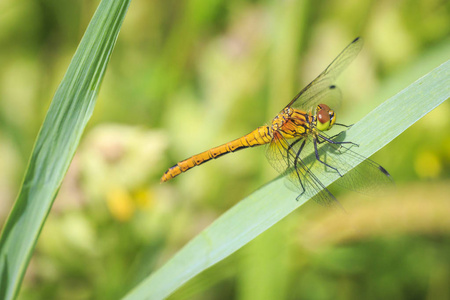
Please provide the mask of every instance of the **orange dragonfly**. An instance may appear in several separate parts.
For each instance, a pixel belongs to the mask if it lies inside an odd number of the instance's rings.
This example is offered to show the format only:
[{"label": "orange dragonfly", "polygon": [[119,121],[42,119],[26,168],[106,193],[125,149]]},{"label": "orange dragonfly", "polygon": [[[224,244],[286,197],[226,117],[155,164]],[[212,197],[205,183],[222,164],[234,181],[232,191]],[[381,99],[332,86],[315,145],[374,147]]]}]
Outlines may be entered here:
[{"label": "orange dragonfly", "polygon": [[[288,105],[279,113],[275,116],[270,125],[259,127],[243,137],[206,151],[179,162],[167,170],[161,178],[161,182],[165,182],[194,167],[231,152],[250,147],[268,144],[266,155],[269,161],[274,168],[289,179],[289,187],[296,191],[301,191],[299,197],[303,195],[311,196],[317,202],[324,205],[330,205],[338,202],[329,190],[325,187],[314,173],[319,172],[327,177],[338,175],[342,177],[337,183],[348,189],[368,193],[387,183],[392,182],[390,175],[382,166],[352,151],[349,147],[358,145],[348,141],[339,141],[339,137],[345,130],[331,137],[325,133],[335,125],[345,127],[351,127],[336,122],[336,114],[332,108],[338,108],[341,101],[341,94],[335,83],[336,79],[345,68],[355,59],[362,47],[362,38],[357,38],[348,45],[319,76],[298,93]],[[359,164],[354,168],[347,161],[355,161]],[[314,167],[313,173],[313,166],[316,162],[320,165]]]}]

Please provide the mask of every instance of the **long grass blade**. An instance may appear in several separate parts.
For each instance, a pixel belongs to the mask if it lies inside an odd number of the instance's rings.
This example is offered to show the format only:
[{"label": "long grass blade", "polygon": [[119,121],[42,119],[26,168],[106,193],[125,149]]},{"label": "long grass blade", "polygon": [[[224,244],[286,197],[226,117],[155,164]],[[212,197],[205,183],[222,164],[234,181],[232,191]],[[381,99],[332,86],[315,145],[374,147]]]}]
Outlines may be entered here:
[{"label": "long grass blade", "polygon": [[36,141],[23,182],[20,192],[12,210],[4,226],[0,240],[0,299],[13,299],[17,296],[24,274],[45,221],[78,145],[85,126],[92,113],[105,71],[130,2],[130,0],[102,0],[87,29],[64,77],[56,92]]}]

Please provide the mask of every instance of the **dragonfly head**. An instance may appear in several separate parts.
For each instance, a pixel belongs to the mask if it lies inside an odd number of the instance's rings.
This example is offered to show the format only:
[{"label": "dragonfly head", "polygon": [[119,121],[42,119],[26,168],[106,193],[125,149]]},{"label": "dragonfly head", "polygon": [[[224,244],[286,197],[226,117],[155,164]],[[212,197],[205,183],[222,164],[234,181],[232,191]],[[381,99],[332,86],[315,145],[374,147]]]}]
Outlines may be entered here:
[{"label": "dragonfly head", "polygon": [[317,107],[316,111],[317,121],[316,126],[318,130],[322,131],[326,131],[330,129],[334,125],[335,121],[335,115],[334,111],[330,109],[327,105],[323,104],[319,104]]}]

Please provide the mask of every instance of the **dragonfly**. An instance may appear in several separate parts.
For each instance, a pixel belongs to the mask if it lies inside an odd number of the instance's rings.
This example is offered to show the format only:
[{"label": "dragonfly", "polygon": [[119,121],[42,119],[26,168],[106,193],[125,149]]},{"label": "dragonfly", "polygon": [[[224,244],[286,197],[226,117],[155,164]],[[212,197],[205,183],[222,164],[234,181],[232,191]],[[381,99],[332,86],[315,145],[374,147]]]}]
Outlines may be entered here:
[{"label": "dragonfly", "polygon": [[[345,188],[371,195],[382,186],[393,182],[388,171],[375,162],[355,152],[351,148],[360,146],[355,143],[341,140],[349,126],[336,122],[336,114],[334,109],[338,108],[342,100],[341,93],[335,82],[337,78],[342,72],[355,58],[361,50],[363,42],[361,38],[356,38],[341,52],[323,72],[297,94],[273,119],[270,125],[261,126],[244,136],[181,161],[168,169],[161,178],[161,182],[166,182],[194,167],[232,152],[246,148],[263,145],[267,145],[266,156],[270,164],[280,173],[288,179],[288,187],[300,193],[297,199],[304,195],[312,197],[318,204],[327,205],[340,204],[334,196],[318,177],[332,179],[342,177],[336,182]],[[335,125],[345,128],[337,134],[330,136],[326,133]]]}]

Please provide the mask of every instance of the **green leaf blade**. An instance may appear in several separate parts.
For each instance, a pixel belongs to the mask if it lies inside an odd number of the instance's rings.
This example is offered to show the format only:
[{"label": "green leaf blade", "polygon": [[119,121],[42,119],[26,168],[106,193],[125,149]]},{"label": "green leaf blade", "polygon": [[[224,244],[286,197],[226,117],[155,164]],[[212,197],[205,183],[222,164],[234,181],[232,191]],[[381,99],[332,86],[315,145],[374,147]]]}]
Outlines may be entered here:
[{"label": "green leaf blade", "polygon": [[38,237],[78,145],[87,122],[91,116],[102,80],[122,23],[128,8],[130,0],[115,1],[111,0],[103,0],[100,4],[84,35],[80,44],[62,81],[56,92],[38,136],[29,163],[20,192],[12,210],[3,228],[0,240],[0,299],[14,299],[17,295],[26,269]]}]

